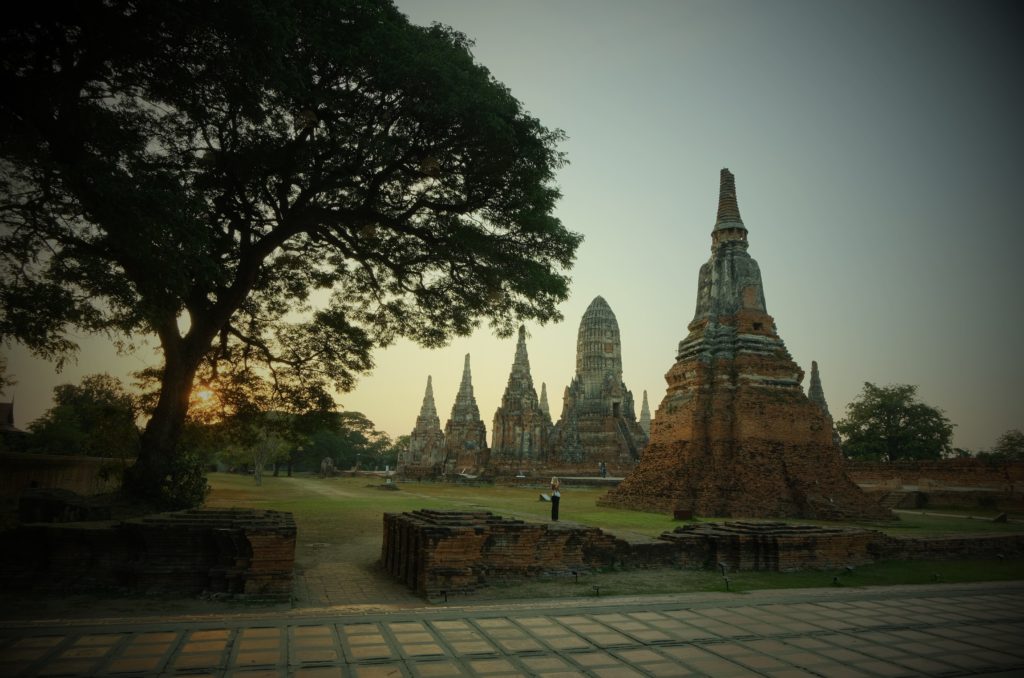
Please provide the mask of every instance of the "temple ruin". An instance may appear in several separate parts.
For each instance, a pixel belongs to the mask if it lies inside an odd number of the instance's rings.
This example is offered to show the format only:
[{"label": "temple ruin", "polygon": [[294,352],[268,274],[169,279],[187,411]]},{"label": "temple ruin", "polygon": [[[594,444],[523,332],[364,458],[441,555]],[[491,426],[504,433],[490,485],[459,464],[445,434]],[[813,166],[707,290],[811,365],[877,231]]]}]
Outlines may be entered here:
[{"label": "temple ruin", "polygon": [[690,511],[700,516],[793,517],[820,519],[889,518],[891,514],[869,498],[847,477],[842,457],[833,442],[831,418],[802,391],[803,372],[792,359],[767,312],[759,267],[748,253],[747,231],[739,212],[733,175],[725,168],[721,172],[717,219],[711,234],[712,257],[700,268],[696,309],[688,334],[679,344],[675,363],[666,375],[668,390],[653,419],[650,441],[637,468],[599,501],[600,505],[654,511]]},{"label": "temple ruin", "polygon": [[398,472],[409,472],[416,468],[422,469],[435,467],[443,462],[444,456],[444,435],[440,427],[440,423],[434,402],[431,377],[428,376],[424,399],[414,429],[410,435],[408,450],[398,460]]},{"label": "temple ruin", "polygon": [[832,432],[833,442],[837,449],[841,446],[841,439],[838,432],[834,429],[833,422],[825,397],[821,381],[817,362],[812,360],[812,365],[807,394],[810,401],[819,407],[828,419]]},{"label": "temple ruin", "polygon": [[531,375],[526,345],[526,327],[520,326],[516,351],[507,385],[500,404],[495,413],[493,425],[489,469],[496,472],[537,469],[546,466],[546,450],[551,427],[551,419],[541,407]]},{"label": "temple ruin", "polygon": [[605,300],[599,295],[592,302],[582,317],[578,331],[576,373],[564,392],[562,413],[550,437],[548,458],[550,466],[563,472],[584,469],[590,474],[602,464],[614,472],[625,473],[632,469],[647,443],[647,436],[637,423],[632,393],[625,386],[622,376],[621,341],[617,319]]},{"label": "temple ruin", "polygon": [[648,437],[650,436],[651,424],[651,418],[648,400],[647,391],[644,389],[640,417],[638,422],[640,427]]},{"label": "temple ruin", "polygon": [[474,472],[486,466],[488,459],[488,449],[486,437],[486,427],[480,416],[479,409],[473,391],[470,366],[470,355],[466,353],[462,379],[451,413],[444,430],[444,472]]}]

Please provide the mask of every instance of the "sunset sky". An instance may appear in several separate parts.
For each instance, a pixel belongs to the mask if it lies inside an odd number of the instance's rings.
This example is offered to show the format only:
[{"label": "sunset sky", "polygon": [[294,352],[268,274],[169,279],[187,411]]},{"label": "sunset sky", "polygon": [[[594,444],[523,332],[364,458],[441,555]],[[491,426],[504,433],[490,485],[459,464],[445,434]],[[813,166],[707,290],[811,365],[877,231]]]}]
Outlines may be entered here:
[{"label": "sunset sky", "polygon": [[[817,359],[831,412],[840,419],[865,382],[917,384],[922,401],[942,409],[956,426],[953,444],[974,450],[990,448],[1004,430],[1024,427],[1024,302],[1022,296],[1024,209],[1024,24],[1019,2],[785,1],[397,0],[414,24],[447,23],[475,40],[474,54],[544,125],[564,129],[569,164],[557,177],[564,197],[556,212],[568,228],[584,235],[562,324],[526,327],[534,383],[546,382],[554,418],[560,414],[562,392],[574,373],[577,324],[594,296],[604,296],[619,320],[625,381],[638,403],[647,389],[653,412],[665,392],[665,377],[694,312],[698,269],[709,256],[721,167],[735,173],[740,210],[749,232],[750,255],[760,263],[767,305],[792,356],[808,372]],[[347,409],[361,411],[394,437],[412,430],[430,374],[443,427],[458,389],[464,354],[471,353],[475,394],[488,430],[509,374],[516,340],[497,340],[484,329],[443,349],[427,351],[405,342],[375,353],[377,368],[339,401]],[[24,428],[49,407],[53,387],[104,370],[121,377],[157,361],[151,348],[118,358],[105,338],[82,337],[79,359],[59,374],[18,347],[3,349],[14,377],[17,425]]]}]

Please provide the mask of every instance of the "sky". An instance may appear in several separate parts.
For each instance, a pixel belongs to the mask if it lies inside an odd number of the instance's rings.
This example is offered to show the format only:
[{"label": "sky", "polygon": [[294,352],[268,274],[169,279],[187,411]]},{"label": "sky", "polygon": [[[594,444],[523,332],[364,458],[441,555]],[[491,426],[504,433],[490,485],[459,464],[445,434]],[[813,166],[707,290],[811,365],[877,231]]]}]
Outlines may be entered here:
[{"label": "sky", "polygon": [[[544,125],[566,131],[568,164],[556,177],[563,195],[555,213],[569,229],[584,234],[561,324],[526,325],[534,384],[546,383],[553,417],[560,416],[562,391],[574,375],[577,325],[594,296],[603,295],[616,315],[621,332],[624,380],[638,404],[646,389],[653,413],[665,394],[665,379],[695,308],[698,269],[709,257],[721,167],[735,173],[740,211],[749,232],[749,253],[760,264],[767,306],[793,358],[807,373],[816,359],[832,415],[839,420],[865,383],[918,385],[920,400],[942,410],[954,424],[954,446],[989,450],[1002,432],[1024,426],[1024,303],[1022,299],[1024,160],[1024,10],[1013,2],[737,0],[611,2],[599,0],[398,0],[397,5],[415,24],[447,23],[475,40],[474,54]],[[430,374],[442,428],[454,402],[466,352],[471,354],[474,391],[488,431],[507,381],[516,339],[498,340],[484,328],[441,349],[425,350],[405,341],[375,353],[376,369],[338,399],[344,408],[362,412],[393,437],[412,431]],[[82,352],[61,374],[16,346],[2,348],[14,376],[17,425],[23,428],[50,406],[53,387],[102,370],[121,377],[157,361],[152,348],[119,357],[104,338],[81,337]]]}]

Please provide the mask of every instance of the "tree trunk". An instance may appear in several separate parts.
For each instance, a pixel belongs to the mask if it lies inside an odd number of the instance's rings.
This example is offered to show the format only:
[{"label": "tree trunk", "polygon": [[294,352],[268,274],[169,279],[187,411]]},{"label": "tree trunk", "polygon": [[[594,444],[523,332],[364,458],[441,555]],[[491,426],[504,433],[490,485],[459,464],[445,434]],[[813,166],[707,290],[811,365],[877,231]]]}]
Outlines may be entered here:
[{"label": "tree trunk", "polygon": [[176,490],[183,469],[178,458],[178,444],[188,411],[193,382],[203,352],[181,350],[183,342],[179,341],[177,346],[169,347],[167,342],[163,342],[165,361],[158,403],[141,436],[139,455],[134,465],[125,470],[122,492],[131,499],[143,503],[157,504],[161,508],[185,508],[196,504],[195,499],[182,498]]}]

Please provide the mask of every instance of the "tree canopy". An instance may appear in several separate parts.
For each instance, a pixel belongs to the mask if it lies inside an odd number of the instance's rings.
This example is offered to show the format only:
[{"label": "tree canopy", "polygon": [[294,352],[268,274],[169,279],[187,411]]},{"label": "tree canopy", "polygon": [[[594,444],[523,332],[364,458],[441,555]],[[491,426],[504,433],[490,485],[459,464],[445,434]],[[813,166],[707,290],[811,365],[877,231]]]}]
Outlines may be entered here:
[{"label": "tree canopy", "polygon": [[301,447],[296,463],[299,468],[312,471],[319,469],[321,461],[326,457],[330,457],[338,469],[350,469],[358,465],[371,468],[389,463],[388,455],[393,445],[388,435],[377,430],[374,423],[361,413],[352,411],[343,411],[324,417],[315,430],[311,432]]},{"label": "tree canopy", "polygon": [[177,447],[196,380],[265,378],[281,401],[297,411],[329,407],[332,390],[350,390],[358,374],[372,368],[371,350],[404,335],[428,347],[470,332],[485,318],[503,336],[524,319],[557,320],[580,236],[567,230],[552,213],[559,194],[553,178],[564,160],[557,147],[564,134],[545,127],[472,57],[469,38],[447,26],[414,27],[388,0],[180,0],[139,3],[132,0],[43,1],[7,7],[0,44],[0,340],[21,342],[40,356],[59,361],[75,351],[74,331],[108,333],[127,348],[139,333],[156,337],[161,351],[160,390],[126,486],[136,495],[175,504],[166,488],[192,472],[178,464]]},{"label": "tree canopy", "polygon": [[952,453],[951,443],[953,426],[942,411],[916,400],[917,387],[912,385],[896,385],[880,387],[866,382],[859,397],[848,405],[846,418],[838,422],[836,427],[843,438],[843,452],[849,458],[868,460],[892,461],[942,458]]},{"label": "tree canopy", "polygon": [[1002,434],[998,439],[991,453],[995,458],[1018,461],[1024,460],[1024,433],[1019,429],[1011,429]]},{"label": "tree canopy", "polygon": [[135,399],[118,379],[107,374],[97,374],[84,377],[79,385],[67,384],[57,386],[54,390],[55,405],[29,426],[33,434],[26,444],[29,450],[57,454],[125,458],[134,458],[138,452],[140,433],[135,423],[137,412]]}]

